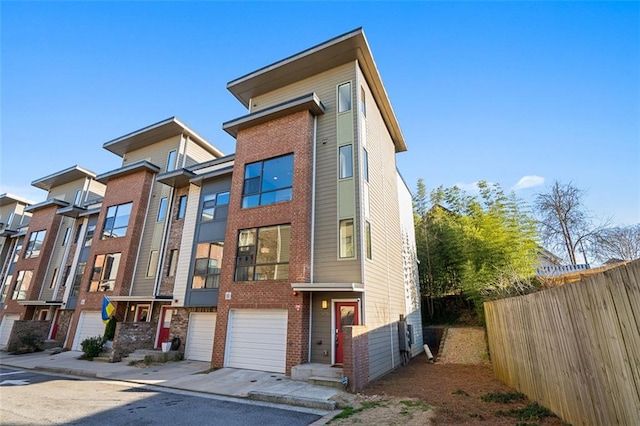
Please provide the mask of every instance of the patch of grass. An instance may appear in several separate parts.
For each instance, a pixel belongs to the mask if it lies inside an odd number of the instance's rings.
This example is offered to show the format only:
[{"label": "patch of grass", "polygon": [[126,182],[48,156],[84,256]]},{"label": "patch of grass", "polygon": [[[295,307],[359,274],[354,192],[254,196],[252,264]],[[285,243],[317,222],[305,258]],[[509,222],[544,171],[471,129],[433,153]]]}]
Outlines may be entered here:
[{"label": "patch of grass", "polygon": [[519,420],[527,422],[532,421],[539,421],[546,417],[556,417],[553,413],[545,407],[540,405],[536,402],[533,402],[522,408],[516,409],[504,410],[500,410],[495,413],[498,416],[514,417]]},{"label": "patch of grass", "polygon": [[484,420],[484,417],[482,415],[475,413],[469,413],[469,417],[474,418],[476,418],[480,420]]},{"label": "patch of grass", "polygon": [[523,394],[518,392],[507,393],[509,392],[491,392],[482,396],[481,395],[481,400],[485,402],[507,403],[524,401],[527,397]]},{"label": "patch of grass", "polygon": [[335,420],[348,418],[367,409],[374,408],[379,406],[383,406],[383,401],[367,401],[362,403],[361,407],[357,408],[357,409],[350,406],[347,406],[343,411],[332,418],[327,424],[328,424]]},{"label": "patch of grass", "polygon": [[408,408],[418,408],[422,410],[423,411],[428,411],[431,409],[429,405],[426,402],[417,400],[401,400],[400,403],[401,404]]},{"label": "patch of grass", "polygon": [[457,395],[469,396],[469,394],[463,390],[459,389],[455,390],[457,391],[452,392],[452,394]]}]

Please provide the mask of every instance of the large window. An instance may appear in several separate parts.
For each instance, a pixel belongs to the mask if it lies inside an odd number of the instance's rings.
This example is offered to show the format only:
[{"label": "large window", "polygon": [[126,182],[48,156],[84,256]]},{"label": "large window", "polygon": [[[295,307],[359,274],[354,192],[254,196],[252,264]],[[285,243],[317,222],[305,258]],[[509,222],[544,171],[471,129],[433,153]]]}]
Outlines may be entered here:
[{"label": "large window", "polygon": [[346,112],[351,110],[351,83],[346,83],[338,86],[338,113]]},{"label": "large window", "polygon": [[287,280],[289,275],[289,259],[291,226],[289,224],[258,228],[246,229],[239,232],[235,274],[235,281],[272,280]]},{"label": "large window", "polygon": [[25,253],[24,258],[34,258],[39,256],[46,233],[46,230],[42,230],[38,231],[35,231],[31,233],[27,246]]},{"label": "large window", "polygon": [[49,288],[52,289],[54,289],[58,275],[59,268],[54,268],[53,276],[52,277]]},{"label": "large window", "polygon": [[353,219],[346,219],[340,221],[339,226],[339,237],[340,243],[339,258],[353,258],[355,253],[354,246],[354,223]]},{"label": "large window", "polygon": [[201,217],[201,222],[207,221],[225,219],[227,219],[229,199],[229,191],[203,195],[203,205]]},{"label": "large window", "polygon": [[107,254],[97,255],[95,261],[92,273],[91,280],[89,287],[89,292],[104,291],[112,291],[114,287],[120,260],[120,253],[114,253],[112,254]]},{"label": "large window", "polygon": [[178,256],[179,250],[177,249],[171,249],[169,255],[167,273],[168,278],[169,277],[174,277],[176,272],[178,260]]},{"label": "large window", "polygon": [[293,168],[294,157],[292,153],[284,156],[245,165],[244,186],[242,204],[242,208],[252,207],[277,203],[292,200]]},{"label": "large window", "polygon": [[19,271],[17,277],[12,299],[17,300],[22,300],[26,299],[27,292],[28,292],[33,274],[33,271],[29,270]]},{"label": "large window", "polygon": [[363,149],[363,176],[366,182],[369,182],[369,180],[368,153],[366,149]]},{"label": "large window", "polygon": [[107,209],[107,213],[102,235],[102,239],[122,237],[126,235],[130,215],[132,207],[132,202],[113,206],[111,206]]},{"label": "large window", "polygon": [[196,257],[192,285],[192,289],[219,288],[220,280],[220,274],[222,265],[224,242],[207,242],[198,244],[196,250]]},{"label": "large window", "polygon": [[157,250],[152,250],[150,253],[147,271],[146,272],[146,278],[151,278],[155,277],[156,272],[158,265],[159,255],[159,251]]},{"label": "large window", "polygon": [[372,259],[372,250],[371,231],[371,227],[370,222],[366,221],[365,224],[365,246],[367,259]]},{"label": "large window", "polygon": [[339,148],[339,179],[349,178],[353,177],[353,164],[352,145],[344,145]]},{"label": "large window", "polygon": [[74,277],[71,295],[76,297],[78,296],[80,292],[80,288],[83,278],[86,266],[86,262],[80,262],[77,266],[76,272]]}]

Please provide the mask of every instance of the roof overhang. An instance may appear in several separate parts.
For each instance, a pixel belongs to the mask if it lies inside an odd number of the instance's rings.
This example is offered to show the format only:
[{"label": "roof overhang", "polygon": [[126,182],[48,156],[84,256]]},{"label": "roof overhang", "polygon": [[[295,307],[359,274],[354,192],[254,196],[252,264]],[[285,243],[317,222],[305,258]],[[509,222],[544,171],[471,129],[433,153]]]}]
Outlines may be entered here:
[{"label": "roof overhang", "polygon": [[191,183],[195,185],[200,186],[204,180],[210,179],[230,174],[233,172],[233,165],[231,165],[226,167],[218,169],[205,173],[198,175],[190,180],[190,184]]},{"label": "roof overhang", "polygon": [[96,180],[106,185],[110,178],[111,179],[124,176],[144,170],[148,170],[154,173],[158,173],[161,168],[145,160],[142,160],[114,170],[101,174],[96,177]]},{"label": "roof overhang", "polygon": [[307,110],[314,115],[324,114],[325,109],[317,95],[314,92],[300,97],[244,116],[227,122],[223,124],[223,129],[228,133],[235,138],[239,130],[248,128],[282,117],[298,112]]},{"label": "roof overhang", "polygon": [[93,207],[91,208],[87,208],[83,213],[82,211],[79,215],[79,217],[85,217],[90,216],[95,214],[99,214],[101,210],[101,207]]},{"label": "roof overhang", "polygon": [[110,301],[115,301],[138,302],[144,302],[163,301],[167,301],[167,298],[162,298],[151,296],[141,296],[119,295],[115,295],[111,296],[107,296]]},{"label": "roof overhang", "polygon": [[96,177],[95,173],[89,170],[76,165],[71,167],[39,179],[33,181],[31,185],[37,188],[49,191],[54,187],[69,183],[77,180]]},{"label": "roof overhang", "polygon": [[24,306],[60,306],[64,303],[61,301],[53,301],[31,300],[20,300],[19,299],[18,304]]},{"label": "roof overhang", "polygon": [[407,147],[396,117],[388,97],[362,28],[359,28],[253,72],[227,83],[227,88],[245,107],[249,108],[251,99],[293,83],[350,62],[358,61],[363,74],[370,88],[394,143],[397,152],[407,151]]},{"label": "roof overhang", "polygon": [[112,140],[103,144],[103,148],[123,158],[126,153],[137,150],[158,142],[177,136],[183,135],[193,141],[198,145],[216,157],[221,157],[225,155],[206,140],[175,117],[167,119]]},{"label": "roof overhang", "polygon": [[37,210],[53,206],[66,207],[70,205],[70,203],[60,200],[52,198],[39,203],[31,205],[25,208],[25,212],[33,212]]},{"label": "roof overhang", "polygon": [[160,182],[166,185],[176,188],[184,187],[189,185],[191,179],[195,177],[196,174],[186,169],[183,168],[161,174],[156,177],[156,181]]},{"label": "roof overhang", "polygon": [[77,218],[88,209],[74,205],[69,205],[71,206],[64,207],[57,210],[56,213],[60,215],[72,218]]},{"label": "roof overhang", "polygon": [[18,233],[18,231],[5,228],[1,230],[0,231],[0,237],[10,237]]},{"label": "roof overhang", "polygon": [[329,291],[334,292],[364,292],[364,285],[361,283],[291,283],[292,290],[296,291],[319,292],[325,292]]},{"label": "roof overhang", "polygon": [[30,201],[18,196],[8,193],[3,193],[5,194],[0,194],[0,207],[3,207],[8,205],[17,204],[23,204],[27,205],[34,204],[34,202]]}]

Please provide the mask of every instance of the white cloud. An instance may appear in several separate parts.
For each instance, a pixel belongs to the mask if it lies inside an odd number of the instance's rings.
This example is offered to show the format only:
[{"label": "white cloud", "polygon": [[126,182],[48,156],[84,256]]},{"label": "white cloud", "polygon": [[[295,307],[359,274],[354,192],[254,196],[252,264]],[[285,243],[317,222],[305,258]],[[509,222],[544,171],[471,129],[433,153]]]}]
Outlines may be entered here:
[{"label": "white cloud", "polygon": [[533,175],[529,175],[527,176],[523,176],[512,188],[513,191],[516,191],[529,188],[535,187],[544,184],[545,178],[539,176]]}]

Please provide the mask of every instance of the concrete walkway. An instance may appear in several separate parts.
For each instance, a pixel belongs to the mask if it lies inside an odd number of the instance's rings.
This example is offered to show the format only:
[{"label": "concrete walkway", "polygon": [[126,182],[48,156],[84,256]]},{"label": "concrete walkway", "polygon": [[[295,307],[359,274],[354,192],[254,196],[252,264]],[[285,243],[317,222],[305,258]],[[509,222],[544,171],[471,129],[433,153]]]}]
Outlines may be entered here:
[{"label": "concrete walkway", "polygon": [[144,367],[130,366],[126,361],[111,363],[81,360],[82,351],[68,351],[57,353],[51,350],[30,354],[12,355],[0,350],[0,365],[23,369],[37,370],[69,375],[122,381],[169,388],[187,391],[291,405],[308,408],[325,417],[314,424],[323,424],[333,417],[336,404],[331,398],[341,393],[339,389],[309,384],[305,382],[294,381],[282,374],[227,368],[210,371],[210,363],[188,360],[151,365]]}]

